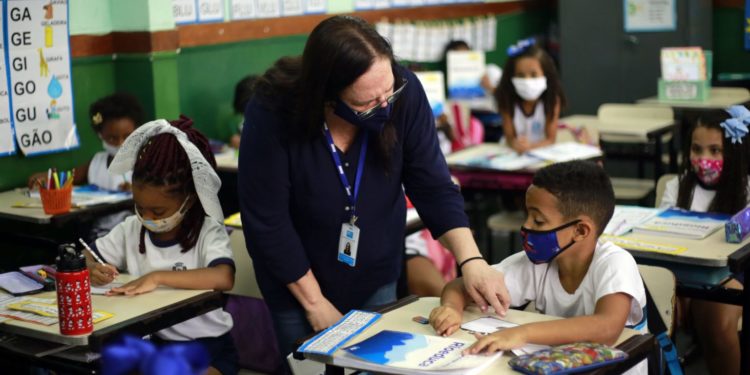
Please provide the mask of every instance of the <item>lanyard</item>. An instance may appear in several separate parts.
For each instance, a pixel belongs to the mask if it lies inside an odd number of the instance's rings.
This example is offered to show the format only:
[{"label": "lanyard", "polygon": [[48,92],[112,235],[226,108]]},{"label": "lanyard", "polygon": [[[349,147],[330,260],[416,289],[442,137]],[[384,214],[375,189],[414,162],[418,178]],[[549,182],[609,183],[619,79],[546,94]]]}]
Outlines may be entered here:
[{"label": "lanyard", "polygon": [[333,160],[338,171],[339,177],[351,205],[351,217],[350,221],[353,226],[357,220],[356,211],[356,204],[362,175],[364,167],[368,142],[368,132],[364,131],[363,139],[358,164],[355,179],[355,184],[353,194],[351,186],[344,172],[340,158],[327,125],[328,124],[324,123],[324,133],[328,142]]}]

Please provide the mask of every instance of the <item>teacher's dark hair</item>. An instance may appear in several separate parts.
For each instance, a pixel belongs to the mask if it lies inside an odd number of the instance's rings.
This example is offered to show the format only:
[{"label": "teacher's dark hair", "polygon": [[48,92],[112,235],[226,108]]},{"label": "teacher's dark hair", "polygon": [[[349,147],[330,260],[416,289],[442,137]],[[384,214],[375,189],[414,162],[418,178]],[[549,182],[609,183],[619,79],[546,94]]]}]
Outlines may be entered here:
[{"label": "teacher's dark hair", "polygon": [[[283,115],[292,123],[301,125],[301,129],[289,129],[307,138],[320,137],[324,116],[324,107],[334,102],[343,90],[352,84],[362,75],[367,72],[378,58],[390,59],[394,75],[398,75],[397,66],[391,46],[374,28],[361,18],[349,16],[333,16],[318,24],[309,36],[302,57],[285,57],[278,60],[256,83],[256,95],[265,98],[264,103]],[[380,158],[384,165],[390,165],[390,152],[397,142],[394,126],[389,122],[378,137]],[[400,109],[398,100],[394,104],[394,113],[398,113]],[[400,82],[400,77],[396,77],[396,82]]]}]

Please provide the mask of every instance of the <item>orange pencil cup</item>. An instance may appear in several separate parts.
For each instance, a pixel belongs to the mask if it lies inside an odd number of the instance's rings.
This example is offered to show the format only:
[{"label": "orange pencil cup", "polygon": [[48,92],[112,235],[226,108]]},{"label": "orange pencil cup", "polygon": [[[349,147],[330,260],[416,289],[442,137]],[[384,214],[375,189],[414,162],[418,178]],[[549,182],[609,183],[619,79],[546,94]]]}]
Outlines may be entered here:
[{"label": "orange pencil cup", "polygon": [[43,208],[45,213],[52,215],[70,212],[72,199],[72,183],[68,187],[59,189],[40,189],[40,194]]}]

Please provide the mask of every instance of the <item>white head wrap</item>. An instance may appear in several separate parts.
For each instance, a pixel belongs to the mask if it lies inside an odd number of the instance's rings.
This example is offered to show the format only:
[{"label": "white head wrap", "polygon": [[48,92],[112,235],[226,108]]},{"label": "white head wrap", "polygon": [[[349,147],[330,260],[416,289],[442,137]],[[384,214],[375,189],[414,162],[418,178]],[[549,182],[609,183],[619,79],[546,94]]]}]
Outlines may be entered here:
[{"label": "white head wrap", "polygon": [[185,151],[190,161],[194,183],[199,199],[207,215],[222,223],[224,219],[220,203],[217,195],[221,185],[221,181],[214,169],[194,144],[190,141],[185,133],[165,120],[159,119],[144,124],[135,130],[124,142],[111,163],[109,167],[110,174],[117,175],[123,174],[133,169],[139,151],[146,142],[158,134],[167,133],[174,135]]}]

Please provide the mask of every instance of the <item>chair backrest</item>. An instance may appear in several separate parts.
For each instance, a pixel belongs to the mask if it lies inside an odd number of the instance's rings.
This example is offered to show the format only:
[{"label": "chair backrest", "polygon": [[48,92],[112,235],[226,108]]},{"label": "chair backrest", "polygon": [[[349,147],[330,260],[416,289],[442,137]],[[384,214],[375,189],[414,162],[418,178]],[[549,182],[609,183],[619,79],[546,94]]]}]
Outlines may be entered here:
[{"label": "chair backrest", "polygon": [[[653,299],[661,317],[667,329],[667,335],[671,336],[674,329],[675,320],[676,288],[676,280],[674,274],[668,269],[661,267],[642,265],[638,265],[639,271],[646,287],[647,287]],[[652,317],[647,318],[652,319]]]},{"label": "chair backrest", "polygon": [[264,299],[259,289],[256,279],[252,260],[248,254],[245,242],[243,230],[237,229],[230,234],[230,245],[232,249],[236,270],[234,288],[226,293],[231,294]]},{"label": "chair backrest", "polygon": [[599,120],[604,122],[613,120],[630,119],[635,119],[640,118],[657,120],[672,120],[674,117],[674,113],[671,107],[663,106],[656,106],[629,104],[611,103],[606,103],[599,106],[597,114]]},{"label": "chair backrest", "polygon": [[677,174],[664,174],[658,179],[656,187],[655,198],[655,207],[659,207],[661,204],[661,202],[666,185],[667,182],[677,177]]}]

